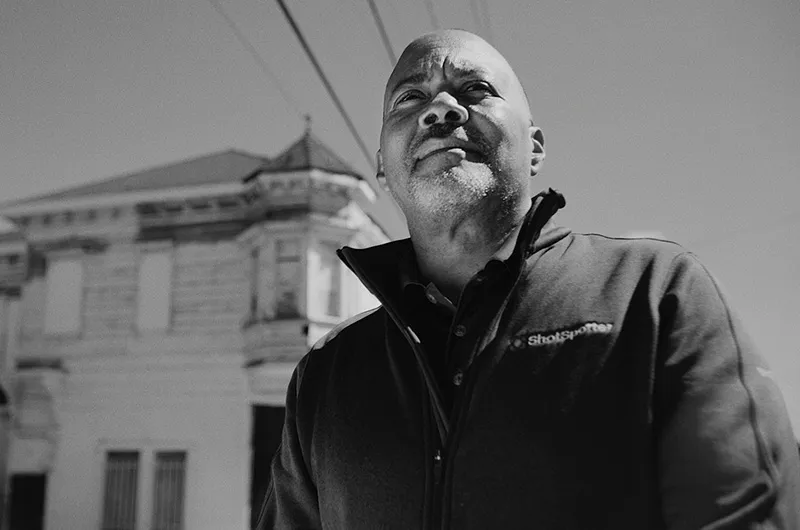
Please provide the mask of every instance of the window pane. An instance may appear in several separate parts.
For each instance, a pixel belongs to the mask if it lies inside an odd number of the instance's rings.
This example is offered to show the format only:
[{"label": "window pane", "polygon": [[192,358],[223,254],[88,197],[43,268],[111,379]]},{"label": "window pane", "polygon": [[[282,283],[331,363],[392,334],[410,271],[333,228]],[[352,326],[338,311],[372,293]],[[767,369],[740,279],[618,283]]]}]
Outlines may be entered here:
[{"label": "window pane", "polygon": [[136,522],[136,511],[138,479],[139,453],[134,451],[112,451],[107,452],[102,526],[102,530],[135,530]]},{"label": "window pane", "polygon": [[250,286],[251,290],[250,295],[250,314],[253,316],[257,315],[259,309],[261,304],[260,281],[260,248],[252,248],[250,254],[250,265],[251,269],[250,274]]},{"label": "window pane", "polygon": [[181,530],[183,519],[184,490],[186,453],[181,451],[173,452],[160,452],[156,454],[154,486],[152,530]]},{"label": "window pane", "polygon": [[170,320],[171,303],[172,263],[171,253],[167,252],[143,253],[139,269],[139,280],[137,321],[139,330],[163,330],[168,328]]},{"label": "window pane", "polygon": [[82,295],[83,267],[80,260],[59,260],[51,263],[47,269],[46,282],[45,331],[49,333],[65,333],[78,331],[80,327]]},{"label": "window pane", "polygon": [[276,303],[275,313],[277,318],[292,318],[299,315],[299,309],[297,301],[297,290],[299,286],[300,264],[298,261],[279,261],[277,268]]},{"label": "window pane", "polygon": [[301,279],[300,240],[294,239],[277,239],[276,244],[276,258],[277,264],[275,294],[276,294],[275,307],[276,318],[294,318],[299,315],[298,294]]}]

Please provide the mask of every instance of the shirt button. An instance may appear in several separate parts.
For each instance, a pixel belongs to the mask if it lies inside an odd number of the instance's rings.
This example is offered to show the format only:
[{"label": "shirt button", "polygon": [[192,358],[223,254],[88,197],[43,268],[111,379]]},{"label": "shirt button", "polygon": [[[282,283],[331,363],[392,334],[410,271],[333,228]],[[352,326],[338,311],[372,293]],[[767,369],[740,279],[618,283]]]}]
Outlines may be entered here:
[{"label": "shirt button", "polygon": [[426,296],[427,300],[431,303],[436,304],[437,302],[436,297],[432,294],[431,293],[427,293]]},{"label": "shirt button", "polygon": [[466,333],[466,327],[462,325],[457,325],[454,329],[454,334],[458,337],[463,337]]},{"label": "shirt button", "polygon": [[452,381],[455,386],[459,386],[462,384],[463,380],[463,373],[460,371],[456,371],[453,377]]}]

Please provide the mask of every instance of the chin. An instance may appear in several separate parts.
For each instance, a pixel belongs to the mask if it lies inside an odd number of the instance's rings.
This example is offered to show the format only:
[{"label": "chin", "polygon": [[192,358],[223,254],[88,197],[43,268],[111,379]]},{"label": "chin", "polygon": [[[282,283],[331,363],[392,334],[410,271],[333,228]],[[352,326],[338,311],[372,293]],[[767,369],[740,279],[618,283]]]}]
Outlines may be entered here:
[{"label": "chin", "polygon": [[476,169],[457,166],[442,171],[437,174],[422,180],[421,185],[427,187],[440,187],[456,194],[467,193],[465,194],[477,193],[483,197],[498,185],[495,177],[489,169],[484,167]]},{"label": "chin", "polygon": [[432,221],[446,223],[448,219],[459,217],[466,211],[472,211],[479,207],[492,193],[492,183],[472,178],[464,178],[460,175],[441,175],[440,178],[427,180],[418,186],[414,186],[410,194],[414,207],[418,214]]}]

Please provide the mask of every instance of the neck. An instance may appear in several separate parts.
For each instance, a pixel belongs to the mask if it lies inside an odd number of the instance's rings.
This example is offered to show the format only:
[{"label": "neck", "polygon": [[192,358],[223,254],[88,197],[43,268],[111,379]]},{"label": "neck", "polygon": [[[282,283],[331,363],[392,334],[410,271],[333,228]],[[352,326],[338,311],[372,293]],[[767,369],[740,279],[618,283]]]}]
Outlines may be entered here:
[{"label": "neck", "polygon": [[439,223],[409,225],[409,230],[421,273],[456,304],[464,287],[472,277],[484,267],[490,259],[506,260],[512,253],[520,230],[530,204],[529,202],[504,215],[493,215],[491,219],[485,219],[473,217],[462,221],[453,226],[443,226]]}]

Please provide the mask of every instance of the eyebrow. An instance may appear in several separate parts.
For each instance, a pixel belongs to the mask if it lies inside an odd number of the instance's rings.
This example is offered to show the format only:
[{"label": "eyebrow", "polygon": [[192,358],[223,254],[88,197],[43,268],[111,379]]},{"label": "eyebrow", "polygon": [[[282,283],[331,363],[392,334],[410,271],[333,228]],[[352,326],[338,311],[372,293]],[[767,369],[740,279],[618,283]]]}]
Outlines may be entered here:
[{"label": "eyebrow", "polygon": [[[388,93],[391,96],[400,88],[407,85],[415,85],[427,80],[430,76],[430,72],[426,71],[420,71],[406,76],[396,83]],[[483,67],[465,68],[455,67],[455,73],[457,77],[468,77],[476,75],[483,77],[491,77],[489,71]]]},{"label": "eyebrow", "polygon": [[393,94],[401,87],[408,85],[412,85],[419,84],[426,80],[430,77],[430,73],[421,71],[416,73],[415,73],[408,76],[395,83],[391,90],[389,91],[389,95]]}]

